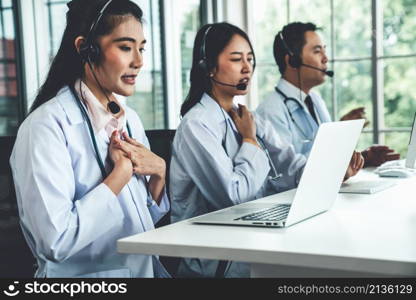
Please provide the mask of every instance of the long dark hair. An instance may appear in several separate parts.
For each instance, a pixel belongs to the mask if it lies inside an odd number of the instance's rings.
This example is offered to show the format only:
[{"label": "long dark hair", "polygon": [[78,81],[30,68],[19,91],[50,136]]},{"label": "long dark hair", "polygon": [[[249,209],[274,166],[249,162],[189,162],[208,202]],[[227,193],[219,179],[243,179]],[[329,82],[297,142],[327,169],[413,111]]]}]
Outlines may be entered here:
[{"label": "long dark hair", "polygon": [[[252,45],[247,34],[239,28],[229,23],[224,22],[220,23],[208,24],[201,27],[197,33],[194,44],[192,66],[190,76],[190,89],[186,98],[181,107],[181,116],[183,117],[192,107],[198,103],[205,92],[210,92],[212,88],[212,83],[209,77],[209,72],[218,65],[218,57],[231,40],[235,34],[242,36],[248,42],[253,54],[254,61],[255,61],[254,52]],[[201,68],[200,63],[205,51],[206,65],[206,68]],[[203,52],[204,37],[205,35],[205,50]]]},{"label": "long dark hair", "polygon": [[[92,24],[97,17],[99,12],[108,0],[74,0],[68,3],[69,10],[66,15],[67,24],[62,39],[58,52],[53,61],[44,84],[41,87],[31,107],[30,112],[32,112],[41,105],[57,95],[59,90],[67,85],[73,85],[77,79],[83,76],[84,70],[84,63],[77,51],[74,43],[77,36],[83,36],[86,38]],[[141,24],[143,13],[139,6],[129,0],[113,0],[106,9],[103,16],[95,30],[94,35],[95,43],[99,37],[110,33],[123,21],[122,17],[129,15],[134,16]]]}]

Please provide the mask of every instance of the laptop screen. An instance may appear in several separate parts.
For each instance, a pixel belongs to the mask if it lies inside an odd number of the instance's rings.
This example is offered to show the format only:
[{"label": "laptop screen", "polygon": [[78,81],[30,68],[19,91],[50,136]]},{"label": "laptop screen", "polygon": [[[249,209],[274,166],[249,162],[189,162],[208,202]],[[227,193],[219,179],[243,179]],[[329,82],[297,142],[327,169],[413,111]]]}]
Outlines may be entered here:
[{"label": "laptop screen", "polygon": [[413,168],[415,167],[416,157],[416,128],[415,130],[416,124],[416,112],[415,114],[412,129],[410,136],[409,144],[406,159],[405,166],[408,168]]}]

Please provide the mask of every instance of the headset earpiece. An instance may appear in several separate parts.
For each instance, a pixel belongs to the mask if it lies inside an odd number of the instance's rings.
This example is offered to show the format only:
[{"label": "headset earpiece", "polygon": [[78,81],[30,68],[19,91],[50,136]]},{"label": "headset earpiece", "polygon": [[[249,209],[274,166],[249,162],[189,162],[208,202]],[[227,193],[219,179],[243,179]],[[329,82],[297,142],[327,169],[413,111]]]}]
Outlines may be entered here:
[{"label": "headset earpiece", "polygon": [[203,74],[208,74],[208,68],[207,64],[206,59],[203,58],[199,61],[198,66],[200,68],[201,72],[205,73]]},{"label": "headset earpiece", "polygon": [[98,63],[100,58],[100,49],[99,45],[94,42],[89,46],[89,58],[91,63]]},{"label": "headset earpiece", "polygon": [[292,66],[294,68],[300,68],[302,65],[302,60],[300,56],[295,54],[291,55],[289,53],[289,59],[288,61],[290,66]]},{"label": "headset earpiece", "polygon": [[113,0],[108,0],[105,4],[101,9],[98,15],[92,24],[90,28],[85,41],[81,44],[80,48],[79,53],[81,57],[84,62],[93,63],[98,63],[100,56],[100,48],[98,44],[94,42],[95,32],[98,25],[106,9],[110,4]]},{"label": "headset earpiece", "polygon": [[93,43],[83,42],[80,47],[79,53],[83,61],[85,62],[94,63],[92,64],[98,63],[100,56],[100,46],[95,43]]},{"label": "headset earpiece", "polygon": [[89,58],[89,52],[90,52],[88,48],[89,48],[86,42],[84,41],[83,41],[80,46],[79,50],[79,54],[83,62],[88,62]]},{"label": "headset earpiece", "polygon": [[282,43],[282,44],[286,50],[286,51],[289,56],[288,64],[292,67],[295,68],[300,68],[302,65],[302,57],[301,59],[300,55],[296,54],[290,49],[288,45],[284,39],[282,31],[280,31],[278,35]]}]

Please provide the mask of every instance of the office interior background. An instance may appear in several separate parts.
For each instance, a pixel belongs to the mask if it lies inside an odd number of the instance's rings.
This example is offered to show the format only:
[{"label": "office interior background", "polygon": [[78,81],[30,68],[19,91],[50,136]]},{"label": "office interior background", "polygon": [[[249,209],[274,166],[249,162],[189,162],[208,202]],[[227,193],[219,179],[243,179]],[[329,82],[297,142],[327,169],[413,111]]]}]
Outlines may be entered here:
[{"label": "office interior background", "polygon": [[[205,23],[226,21],[241,27],[249,34],[256,52],[257,66],[249,95],[238,100],[248,105],[252,111],[272,91],[280,76],[272,54],[272,47],[275,34],[287,23],[292,21],[313,22],[322,28],[321,34],[327,46],[327,53],[330,60],[329,67],[335,71],[335,76],[317,88],[326,102],[334,121],[350,110],[360,106],[365,106],[370,125],[364,130],[357,149],[361,150],[375,143],[386,144],[405,156],[414,115],[416,111],[416,92],[414,88],[416,75],[416,0],[186,0],[132,0],[140,5],[144,12],[146,40],[145,64],[139,76],[136,86],[136,92],[127,102],[140,116],[146,129],[175,129],[180,122],[179,111],[188,89],[193,43],[198,28]],[[0,136],[15,136],[19,125],[27,113],[39,87],[43,83],[50,64],[59,47],[62,34],[65,27],[66,0],[0,0]],[[12,221],[7,211],[6,194],[0,193],[0,232],[18,224],[17,214]],[[0,189],[6,190],[6,180],[0,180]]]}]

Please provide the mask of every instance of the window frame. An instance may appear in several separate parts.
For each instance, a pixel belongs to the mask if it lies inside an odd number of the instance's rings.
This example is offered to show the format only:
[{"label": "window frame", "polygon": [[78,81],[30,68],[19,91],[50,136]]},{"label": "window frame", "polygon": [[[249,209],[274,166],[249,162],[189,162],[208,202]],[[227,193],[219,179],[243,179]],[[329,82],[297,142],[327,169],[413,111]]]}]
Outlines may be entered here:
[{"label": "window frame", "polygon": [[[25,77],[25,65],[24,56],[22,23],[22,19],[21,15],[22,9],[20,1],[16,0],[11,0],[11,7],[6,7],[0,6],[1,20],[1,30],[4,30],[4,21],[3,14],[4,10],[12,10],[13,20],[13,24],[11,24],[14,28],[14,47],[15,57],[12,61],[8,58],[1,58],[0,60],[4,65],[6,85],[7,87],[7,79],[16,79],[16,91],[17,113],[16,120],[19,127],[27,112],[27,90]],[[9,77],[7,74],[7,64],[14,63],[16,73],[15,77]],[[4,34],[2,39],[6,40]],[[6,52],[3,44],[3,51]]]},{"label": "window frame", "polygon": [[[334,0],[329,0],[331,15],[330,28],[331,58],[329,62],[333,65],[338,62],[348,62],[369,61],[371,64],[372,86],[371,92],[373,112],[373,129],[363,129],[363,133],[372,133],[373,137],[373,144],[384,143],[385,139],[385,133],[406,132],[410,132],[412,127],[386,127],[384,120],[384,82],[383,63],[385,59],[408,58],[416,57],[416,53],[411,53],[403,55],[383,55],[383,5],[381,1],[377,0],[371,0],[371,29],[373,33],[371,39],[372,45],[371,52],[371,56],[340,58],[336,58],[335,53],[335,27]],[[331,101],[332,106],[331,115],[334,120],[338,113],[338,107],[336,99],[336,93],[335,78],[331,79],[331,99],[326,99]],[[257,74],[253,78],[250,107],[255,108],[258,104],[257,95],[258,87]],[[255,38],[254,18],[253,14],[247,14],[247,28],[249,35],[255,44]],[[291,22],[291,8],[290,1],[286,0],[285,8],[287,12],[288,19],[286,23]],[[252,8],[256,0],[243,0],[248,7],[248,11],[252,11]],[[267,66],[275,66],[274,62],[261,64]]]}]

